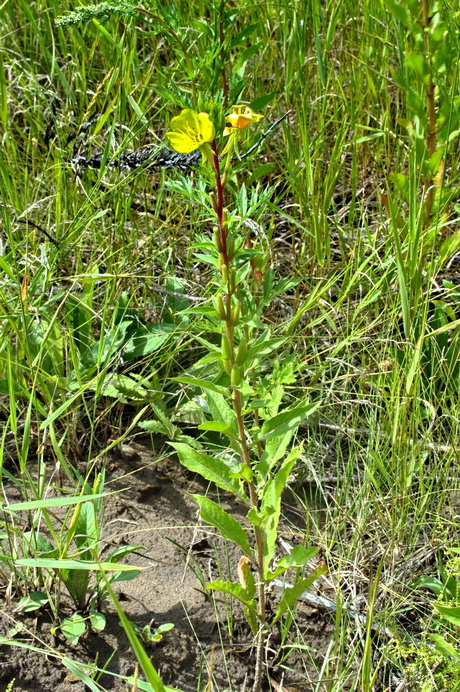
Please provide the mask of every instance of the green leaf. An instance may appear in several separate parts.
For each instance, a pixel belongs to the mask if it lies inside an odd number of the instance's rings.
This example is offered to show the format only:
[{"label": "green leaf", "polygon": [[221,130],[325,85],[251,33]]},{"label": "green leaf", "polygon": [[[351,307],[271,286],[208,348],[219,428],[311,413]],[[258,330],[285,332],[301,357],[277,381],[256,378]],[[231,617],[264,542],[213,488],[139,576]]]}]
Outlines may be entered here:
[{"label": "green leaf", "polygon": [[152,687],[154,692],[165,692],[165,687],[145,650],[142,645],[133,628],[120,605],[108,581],[106,581],[106,588],[109,593],[119,618],[138,661],[143,671],[145,676]]},{"label": "green leaf", "polygon": [[34,531],[28,531],[23,534],[25,543],[31,552],[39,557],[58,557],[59,553],[58,549],[44,537],[41,533],[37,533]]},{"label": "green leaf", "polygon": [[23,511],[28,511],[36,509],[47,509],[52,507],[69,506],[85,502],[89,500],[93,500],[106,497],[113,494],[118,491],[110,493],[102,493],[89,495],[54,498],[48,498],[40,500],[34,500],[5,506],[0,504],[2,510],[10,512]]},{"label": "green leaf", "polygon": [[316,579],[327,571],[327,566],[324,566],[315,570],[308,578],[301,580],[291,587],[286,589],[278,607],[275,617],[271,623],[271,627],[280,619],[287,609],[294,605],[302,595],[313,583]]},{"label": "green leaf", "polygon": [[298,446],[292,450],[286,458],[277,472],[267,484],[263,491],[261,506],[262,513],[265,517],[262,523],[264,536],[263,547],[264,545],[265,567],[265,572],[268,574],[269,565],[274,555],[281,507],[281,495],[285,487],[292,469],[301,451],[302,446]]},{"label": "green leaf", "polygon": [[441,265],[455,253],[458,249],[460,245],[460,230],[457,230],[443,241],[439,250],[438,259]]},{"label": "green leaf", "polygon": [[68,618],[64,618],[60,628],[62,633],[67,640],[73,644],[77,644],[79,639],[84,633],[86,628],[86,624],[84,619],[80,614],[75,613]]},{"label": "green leaf", "polygon": [[433,592],[435,595],[439,596],[445,589],[444,584],[437,578],[423,575],[417,579],[413,582],[413,586],[420,588],[426,588]]},{"label": "green leaf", "polygon": [[252,569],[250,563],[241,559],[239,565],[239,570],[241,570],[241,574],[239,574],[240,583],[244,586],[248,599],[253,599],[257,592],[257,588],[256,583]]},{"label": "green leaf", "polygon": [[234,69],[237,70],[254,56],[259,50],[263,42],[253,43],[247,48],[243,52],[239,58],[236,64]]},{"label": "green leaf", "polygon": [[460,607],[442,606],[436,603],[434,605],[440,614],[444,619],[458,627],[460,627]]},{"label": "green leaf", "polygon": [[401,195],[406,202],[408,202],[409,198],[410,189],[409,184],[409,177],[401,173],[391,172],[389,176],[390,181],[393,183],[394,187]]},{"label": "green leaf", "polygon": [[214,581],[205,585],[207,589],[229,594],[235,597],[252,611],[257,612],[256,602],[248,596],[247,590],[238,583],[225,581]]},{"label": "green leaf", "polygon": [[131,337],[124,347],[122,352],[123,360],[126,361],[141,357],[151,353],[160,348],[177,328],[175,324],[161,323],[154,323],[138,328]]},{"label": "green leaf", "polygon": [[261,96],[252,101],[249,106],[255,112],[263,110],[276,96],[278,92],[274,91],[267,94]]},{"label": "green leaf", "polygon": [[386,0],[386,6],[389,10],[395,19],[400,22],[412,33],[414,26],[414,21],[411,16],[410,9],[405,2],[401,2],[397,0]]},{"label": "green leaf", "polygon": [[74,537],[76,544],[80,551],[79,556],[80,559],[91,559],[91,548],[95,551],[98,538],[97,523],[96,513],[93,502],[84,502],[81,506],[78,518]]},{"label": "green leaf", "polygon": [[250,35],[258,28],[259,24],[255,23],[248,26],[244,29],[231,40],[230,44],[230,48],[234,48],[240,44],[245,44]]},{"label": "green leaf", "polygon": [[222,459],[218,457],[213,457],[199,452],[193,449],[188,445],[183,443],[170,443],[177,453],[182,464],[191,471],[199,474],[204,478],[214,483],[219,487],[230,492],[246,502],[250,502],[239,481],[232,476],[232,471]]},{"label": "green leaf", "polygon": [[253,526],[259,526],[262,524],[265,515],[257,510],[256,508],[252,507],[247,514],[247,518]]},{"label": "green leaf", "polygon": [[225,434],[234,435],[233,429],[228,425],[221,422],[209,421],[198,425],[198,429],[206,431],[211,431],[220,432]]},{"label": "green leaf", "polygon": [[214,307],[210,306],[198,306],[196,307],[188,308],[180,311],[179,315],[210,315],[215,316],[216,314]]},{"label": "green leaf", "polygon": [[[208,340],[199,335],[195,335],[195,340],[205,347],[205,349],[209,352],[211,356],[214,356],[214,360],[217,358],[222,358],[222,350],[220,345],[214,344]],[[214,308],[211,309],[214,311]]]},{"label": "green leaf", "polygon": [[[135,378],[119,373],[117,373],[110,376],[105,383],[100,386],[99,390],[102,395],[118,399],[125,403],[132,401],[142,401],[150,399],[157,395],[157,390],[151,389],[144,386],[150,384],[144,379],[139,382]],[[96,390],[96,384],[90,388]]]},{"label": "green leaf", "polygon": [[[237,434],[237,421],[236,416],[233,410],[229,405],[226,400],[221,394],[210,391],[206,395],[206,400],[210,411],[214,420],[219,422],[224,423],[234,430]],[[228,394],[227,389],[226,392]]]},{"label": "green leaf", "polygon": [[318,548],[314,547],[306,548],[303,546],[296,546],[291,552],[290,554],[279,560],[276,568],[273,572],[269,572],[267,576],[267,580],[272,580],[287,570],[293,567],[302,567],[317,554]]},{"label": "green leaf", "polygon": [[414,52],[407,52],[405,56],[405,62],[406,68],[414,70],[418,76],[425,85],[426,87],[429,83],[430,75],[430,70],[425,58],[422,54]]},{"label": "green leaf", "polygon": [[25,613],[34,611],[48,604],[49,602],[48,596],[42,592],[36,591],[31,591],[30,593],[22,598],[21,599],[16,609],[16,611],[24,612]]},{"label": "green leaf", "polygon": [[[71,559],[64,559],[32,558],[20,559],[14,561],[15,566],[35,567],[47,569],[64,569],[86,571],[127,571],[132,570],[132,566],[126,565],[115,564],[107,562],[102,563],[86,561],[82,561]],[[135,568],[140,570],[142,568]]]},{"label": "green leaf", "polygon": [[169,378],[172,380],[183,384],[187,384],[220,394],[227,394],[228,390],[224,387],[213,383],[207,380],[192,377],[182,376],[184,377],[179,377]]},{"label": "green leaf", "polygon": [[429,638],[434,642],[435,649],[444,656],[453,658],[460,663],[460,652],[455,649],[453,645],[445,641],[441,635],[435,634],[429,634]]},{"label": "green leaf", "polygon": [[94,681],[94,680],[89,676],[95,672],[99,672],[97,670],[93,670],[92,666],[84,666],[64,656],[60,659],[63,665],[70,670],[75,677],[83,681],[88,688],[94,692],[100,692],[100,687]]},{"label": "green leaf", "polygon": [[85,599],[85,597],[89,583],[89,577],[90,579],[89,571],[78,569],[62,569],[60,573],[61,578],[65,584],[71,595],[77,605],[77,607],[81,605]]},{"label": "green leaf", "polygon": [[233,438],[239,438],[237,421],[235,413],[221,394],[209,390],[206,394],[206,401],[210,412],[215,422],[223,423],[228,426],[228,430],[227,434],[231,435],[229,442],[230,445],[235,452],[239,454],[240,450],[238,440]]},{"label": "green leaf", "polygon": [[139,423],[139,427],[151,433],[158,434],[162,434],[167,435],[168,431],[166,426],[164,422],[153,420],[149,420],[147,421],[143,421]]},{"label": "green leaf", "polygon": [[141,545],[121,545],[108,555],[108,561],[111,563],[118,563],[122,559],[128,555],[134,552],[141,550],[145,550],[145,547]]},{"label": "green leaf", "polygon": [[294,434],[294,430],[290,430],[281,435],[277,435],[267,440],[261,460],[259,469],[262,476],[264,478],[283,456]]},{"label": "green leaf", "polygon": [[140,573],[140,568],[135,569],[131,569],[129,570],[116,572],[115,575],[109,577],[110,583],[123,582],[131,581],[137,577]]},{"label": "green leaf", "polygon": [[104,371],[100,371],[89,381],[82,386],[60,406],[51,413],[40,425],[40,430],[46,429],[49,425],[63,414],[77,399],[80,400],[83,393],[85,391],[92,388],[95,383],[104,375]]},{"label": "green leaf", "polygon": [[252,468],[248,467],[244,462],[241,462],[239,466],[236,470],[232,471],[232,477],[234,478],[241,479],[249,483],[252,482],[254,476]]},{"label": "green leaf", "polygon": [[246,619],[250,627],[251,631],[254,636],[258,633],[258,623],[257,614],[251,609],[244,605],[243,611]]},{"label": "green leaf", "polygon": [[237,520],[226,512],[217,504],[205,497],[195,494],[190,496],[196,501],[200,508],[200,515],[204,521],[218,529],[223,537],[228,539],[239,546],[245,555],[249,557],[252,555],[251,549],[246,533]]},{"label": "green leaf", "polygon": [[[162,640],[163,634],[175,628],[173,623],[164,623],[155,629],[155,630],[151,636],[151,641],[158,642]],[[150,627],[147,625],[142,631],[147,633],[147,629],[150,630]]]},{"label": "green leaf", "polygon": [[287,339],[284,337],[269,338],[270,332],[267,332],[257,339],[257,340],[248,351],[247,360],[256,359],[254,358],[260,359],[264,358],[277,349],[286,343]]},{"label": "green leaf", "polygon": [[[158,692],[150,684],[141,680],[137,679],[136,684],[139,690],[144,690],[147,692]],[[123,676],[123,681],[132,686],[134,685],[134,677],[127,677]],[[184,691],[176,688],[172,688],[168,686],[164,687],[165,692],[184,692]],[[96,692],[100,692],[99,688]]]},{"label": "green leaf", "polygon": [[[207,421],[205,410],[207,411],[207,406],[204,398],[200,396],[192,400],[187,401],[182,405],[175,409],[170,418],[173,423],[178,422],[190,425],[197,425]],[[196,439],[194,444],[197,444]]]},{"label": "green leaf", "polygon": [[[431,338],[439,335],[448,331],[452,331],[460,326],[460,319],[450,322],[439,328],[431,332],[429,332],[423,336],[424,339]],[[455,552],[453,548],[452,550]]]},{"label": "green leaf", "polygon": [[301,444],[291,450],[280,466],[273,478],[272,484],[273,482],[274,497],[278,503],[285,488],[292,470],[302,451],[303,445]]},{"label": "green leaf", "polygon": [[257,180],[262,177],[267,176],[275,169],[275,165],[270,163],[265,163],[267,164],[262,164],[254,168],[249,176],[246,181],[246,184],[248,188]]},{"label": "green leaf", "polygon": [[269,571],[268,569],[275,552],[277,535],[280,513],[280,507],[276,508],[272,508],[271,512],[267,507],[266,512],[267,518],[262,522],[264,535],[263,540],[264,568],[265,578],[267,578]]},{"label": "green leaf", "polygon": [[100,632],[104,630],[106,625],[106,619],[105,615],[96,611],[91,613],[89,617],[90,621],[92,627],[95,631]]},{"label": "green leaf", "polygon": [[284,411],[270,419],[264,422],[261,431],[260,441],[267,440],[273,437],[278,436],[292,430],[296,430],[303,420],[314,413],[320,405],[321,401]]},{"label": "green leaf", "polygon": [[208,38],[212,41],[214,37],[214,34],[212,28],[206,24],[206,22],[198,20],[199,19],[195,19],[190,22],[191,27],[192,27],[203,33],[208,36]]}]

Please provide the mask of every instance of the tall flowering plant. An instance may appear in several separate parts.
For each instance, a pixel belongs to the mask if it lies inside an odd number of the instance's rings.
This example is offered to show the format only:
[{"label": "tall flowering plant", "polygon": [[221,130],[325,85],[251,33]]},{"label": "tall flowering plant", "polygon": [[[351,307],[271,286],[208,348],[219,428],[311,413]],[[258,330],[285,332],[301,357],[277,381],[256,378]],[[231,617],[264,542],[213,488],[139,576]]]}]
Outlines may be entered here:
[{"label": "tall flowering plant", "polygon": [[[283,339],[270,339],[268,334],[257,335],[254,325],[256,313],[260,314],[262,306],[256,303],[262,275],[248,272],[254,253],[244,231],[225,203],[232,204],[228,184],[241,132],[264,117],[243,104],[233,106],[226,118],[226,126],[220,129],[214,122],[223,120],[214,114],[186,109],[172,119],[167,136],[172,147],[183,154],[200,149],[211,170],[212,191],[210,197],[216,220],[209,262],[219,271],[218,289],[213,298],[213,320],[221,324],[221,344],[219,352],[212,351],[221,368],[219,381],[195,380],[190,377],[176,378],[182,382],[199,386],[205,390],[208,406],[214,419],[199,426],[202,430],[212,430],[226,437],[232,456],[232,464],[227,459],[200,452],[185,443],[173,443],[182,464],[236,497],[247,507],[247,526],[243,526],[230,514],[205,496],[194,495],[204,521],[214,526],[224,538],[236,544],[241,552],[238,570],[238,581],[215,581],[208,584],[207,588],[227,593],[240,600],[254,637],[255,657],[253,692],[260,692],[264,676],[263,657],[266,632],[295,604],[301,594],[322,572],[322,567],[297,580],[293,587],[284,590],[273,618],[267,619],[267,589],[273,580],[292,567],[299,575],[318,550],[299,545],[274,565],[282,493],[302,449],[301,445],[293,446],[292,441],[300,423],[317,408],[318,404],[304,403],[300,406],[280,410],[283,393],[280,383],[271,391],[263,387],[258,372],[263,355],[282,343]],[[268,280],[263,289],[265,305],[275,295]]]}]

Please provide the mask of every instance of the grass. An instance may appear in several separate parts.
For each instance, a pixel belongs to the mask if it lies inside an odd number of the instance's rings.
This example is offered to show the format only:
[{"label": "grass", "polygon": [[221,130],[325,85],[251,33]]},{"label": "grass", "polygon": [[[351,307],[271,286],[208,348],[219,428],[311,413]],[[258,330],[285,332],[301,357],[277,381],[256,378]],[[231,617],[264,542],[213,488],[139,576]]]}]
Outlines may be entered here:
[{"label": "grass", "polygon": [[[134,170],[124,175],[103,165],[108,156],[149,144],[162,144],[171,118],[188,105],[202,110],[211,99],[228,106],[242,100],[250,103],[271,93],[261,130],[287,111],[292,111],[259,151],[241,165],[242,180],[257,176],[262,189],[272,187],[268,200],[253,211],[254,234],[277,278],[296,279],[263,316],[265,328],[290,340],[280,351],[291,358],[292,376],[285,393],[285,402],[321,401],[320,409],[298,430],[304,446],[290,494],[298,510],[292,533],[322,550],[341,607],[328,656],[304,665],[317,690],[395,690],[404,683],[441,691],[448,658],[427,671],[414,653],[409,664],[401,653],[407,639],[435,629],[455,641],[451,625],[429,618],[431,600],[411,585],[420,574],[437,574],[437,561],[460,540],[456,513],[459,424],[458,384],[460,375],[458,273],[458,73],[452,56],[458,55],[458,11],[443,1],[430,25],[446,26],[447,38],[424,44],[422,16],[428,2],[383,3],[379,0],[238,4],[204,1],[165,3],[158,23],[148,24],[159,10],[145,4],[149,12],[59,27],[54,21],[75,7],[68,2],[20,1],[2,7],[0,58],[0,214],[0,471],[4,496],[43,501],[47,492],[80,495],[109,448],[139,430],[138,423],[155,419],[151,432],[166,433],[157,408],[176,425],[192,394],[171,377],[210,376],[209,366],[195,364],[206,352],[200,339],[207,338],[202,320],[177,315],[181,309],[203,304],[216,292],[212,272],[199,261],[190,245],[211,235],[210,215],[200,207],[198,174],[193,175],[195,200],[183,199],[178,172]],[[343,614],[349,608],[394,630],[397,653]],[[4,514],[4,561],[24,557],[17,537],[23,520],[11,525]],[[102,167],[75,177],[70,162],[75,153],[102,150]],[[18,597],[46,580],[13,567]],[[290,637],[300,652],[305,645],[294,614]],[[275,367],[272,354],[259,364],[262,379]],[[242,151],[257,140],[257,132],[244,132]],[[430,124],[430,98],[438,121],[435,133]],[[35,529],[43,523],[41,513],[28,516]],[[436,95],[427,91],[430,69],[437,88]],[[97,111],[99,115],[86,133],[81,126]],[[48,531],[62,531],[48,514]],[[136,339],[146,339],[149,347],[136,350]],[[50,478],[50,469],[60,467],[60,479]],[[429,134],[436,136],[434,155]]]}]

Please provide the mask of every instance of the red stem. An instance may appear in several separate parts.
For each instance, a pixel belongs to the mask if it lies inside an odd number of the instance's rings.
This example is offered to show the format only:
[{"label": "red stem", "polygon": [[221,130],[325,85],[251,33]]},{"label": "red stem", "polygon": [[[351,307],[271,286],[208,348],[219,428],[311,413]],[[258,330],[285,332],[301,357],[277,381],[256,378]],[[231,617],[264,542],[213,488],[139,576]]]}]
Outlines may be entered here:
[{"label": "red stem", "polygon": [[217,202],[217,207],[216,211],[218,219],[220,233],[222,246],[222,253],[224,264],[228,267],[229,263],[227,249],[227,231],[225,225],[224,211],[223,192],[222,178],[221,177],[219,159],[216,140],[214,139],[211,144],[211,147],[213,155],[213,160],[216,176]]}]

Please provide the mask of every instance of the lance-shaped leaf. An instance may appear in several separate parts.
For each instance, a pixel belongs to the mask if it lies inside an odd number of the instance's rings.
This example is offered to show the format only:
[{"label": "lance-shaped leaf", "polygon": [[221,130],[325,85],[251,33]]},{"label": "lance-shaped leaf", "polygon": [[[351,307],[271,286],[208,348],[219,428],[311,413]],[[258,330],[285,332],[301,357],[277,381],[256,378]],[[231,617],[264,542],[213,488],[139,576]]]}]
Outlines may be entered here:
[{"label": "lance-shaped leaf", "polygon": [[214,421],[227,425],[227,429],[222,430],[225,434],[229,435],[229,442],[233,450],[238,454],[240,454],[240,446],[238,440],[239,435],[237,421],[235,414],[222,395],[209,389],[206,393],[206,400],[213,419]]},{"label": "lance-shaped leaf", "polygon": [[208,589],[226,593],[235,597],[247,607],[251,612],[257,613],[257,607],[255,601],[249,597],[247,590],[239,584],[235,582],[223,581],[216,581],[206,584],[206,588]]},{"label": "lance-shaped leaf", "polygon": [[291,587],[286,589],[280,602],[274,618],[270,625],[271,627],[280,619],[287,609],[294,605],[302,595],[311,585],[317,578],[327,571],[327,565],[316,569],[308,578],[301,580]]},{"label": "lance-shaped leaf", "polygon": [[200,508],[200,515],[204,521],[218,529],[222,536],[237,544],[245,555],[250,557],[252,553],[251,548],[246,533],[237,520],[226,512],[217,504],[205,497],[198,495],[192,495],[192,498],[196,501]]},{"label": "lance-shaped leaf", "polygon": [[267,576],[267,580],[272,580],[284,572],[293,567],[302,567],[317,554],[319,548],[315,547],[306,548],[303,546],[296,546],[288,555],[278,561],[276,568],[273,572],[269,572]]},{"label": "lance-shaped leaf", "polygon": [[296,431],[300,424],[320,406],[321,402],[316,402],[307,405],[284,411],[273,417],[265,421],[261,429],[261,435],[259,440],[267,440],[273,437],[279,436],[292,430]]},{"label": "lance-shaped leaf", "polygon": [[216,392],[216,393],[227,394],[227,389],[222,386],[206,380],[187,376],[178,377],[170,378],[172,380],[184,384],[188,384],[195,387],[199,387],[206,390]]},{"label": "lance-shaped leaf", "polygon": [[188,445],[183,443],[170,443],[177,453],[182,464],[191,471],[199,474],[205,479],[215,483],[219,487],[235,495],[245,502],[249,501],[238,479],[234,478],[232,471],[225,461],[218,457],[213,457],[199,452],[193,449]]},{"label": "lance-shaped leaf", "polygon": [[267,484],[263,492],[263,496],[261,506],[262,513],[265,517],[262,523],[264,538],[264,562],[266,577],[268,574],[268,568],[274,554],[277,535],[277,531],[281,508],[281,495],[286,484],[292,469],[301,452],[302,447],[298,446],[290,452],[275,475]]}]

